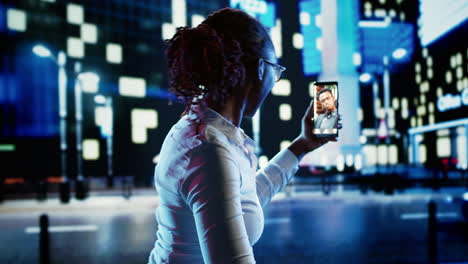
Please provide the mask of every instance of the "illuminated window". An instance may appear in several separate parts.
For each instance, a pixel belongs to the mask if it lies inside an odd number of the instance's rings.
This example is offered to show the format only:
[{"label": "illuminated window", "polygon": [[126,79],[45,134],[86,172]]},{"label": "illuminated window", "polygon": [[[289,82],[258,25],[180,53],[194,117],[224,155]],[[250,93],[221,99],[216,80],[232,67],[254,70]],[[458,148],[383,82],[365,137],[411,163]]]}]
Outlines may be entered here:
[{"label": "illuminated window", "polygon": [[393,9],[392,8],[389,12],[390,17],[394,18],[394,16],[395,18],[397,14],[395,10]]},{"label": "illuminated window", "polygon": [[461,79],[463,76],[463,70],[461,66],[459,67],[457,67],[456,71],[456,75],[458,79]]},{"label": "illuminated window", "polygon": [[106,46],[106,60],[110,63],[118,64],[122,63],[122,49],[121,45],[113,43],[108,43]]},{"label": "illuminated window", "polygon": [[281,58],[282,56],[282,39],[281,35],[282,27],[282,23],[280,19],[276,19],[276,24],[270,31],[270,36],[273,42],[275,48],[275,52],[278,58]]},{"label": "illuminated window", "polygon": [[272,90],[272,94],[278,96],[290,96],[291,92],[291,84],[289,80],[285,79],[282,79],[276,83]]},{"label": "illuminated window", "polygon": [[367,9],[367,11],[366,9],[364,13],[365,17],[371,17],[372,15],[372,11]]},{"label": "illuminated window", "polygon": [[99,141],[95,139],[86,139],[84,140],[83,141],[83,146],[82,144],[83,150],[83,159],[86,160],[95,160],[99,159],[100,154],[99,147]]},{"label": "illuminated window", "polygon": [[385,145],[378,145],[378,150],[377,148],[378,156],[378,162],[380,165],[384,165],[388,163],[388,147]]},{"label": "illuminated window", "polygon": [[163,40],[170,39],[173,37],[176,32],[176,27],[169,23],[163,23],[161,33],[162,31],[162,36]]},{"label": "illuminated window", "polygon": [[384,0],[380,0],[378,1],[382,4],[385,4],[386,1]]},{"label": "illuminated window", "polygon": [[417,84],[420,84],[421,82],[421,76],[419,73],[415,75],[415,80]]},{"label": "illuminated window", "polygon": [[261,169],[265,168],[268,163],[268,157],[264,155],[260,156],[258,160],[259,164],[259,166]]},{"label": "illuminated window", "polygon": [[345,159],[343,155],[341,154],[340,153],[337,157],[336,162],[336,167],[339,172],[340,170],[340,172],[344,170],[345,163]]},{"label": "illuminated window", "polygon": [[467,169],[467,163],[468,165],[467,158],[467,148],[462,146],[467,146],[467,141],[465,129],[464,127],[461,127],[457,128],[457,138],[456,136],[457,151],[458,165],[459,163],[461,169]]},{"label": "illuminated window", "polygon": [[426,63],[430,68],[433,64],[433,61],[431,56],[428,56],[426,59]]},{"label": "illuminated window", "polygon": [[82,6],[81,5],[73,4],[67,4],[67,19],[68,23],[73,24],[81,25],[84,21],[84,11]]},{"label": "illuminated window", "polygon": [[150,109],[140,109],[136,108],[131,110],[131,117],[132,133],[131,137],[133,143],[138,144],[143,144],[147,142],[147,129],[154,129],[158,127],[158,114],[156,110]]},{"label": "illuminated window", "polygon": [[416,118],[415,117],[411,117],[410,122],[411,127],[415,127],[416,125]]},{"label": "illuminated window", "polygon": [[399,107],[399,101],[397,97],[394,97],[392,100],[392,105],[395,110],[397,110]]},{"label": "illuminated window", "polygon": [[279,116],[281,120],[286,121],[290,120],[292,116],[292,110],[290,105],[288,104],[281,104],[279,107]]},{"label": "illuminated window", "polygon": [[419,116],[423,116],[426,115],[426,109],[424,105],[422,105],[417,108],[417,113]]},{"label": "illuminated window", "polygon": [[7,26],[10,30],[23,32],[26,31],[27,24],[26,19],[26,14],[23,10],[16,9],[11,8],[7,10]]},{"label": "illuminated window", "polygon": [[284,149],[288,148],[291,143],[292,142],[288,140],[284,140],[280,142],[280,150],[284,150]]},{"label": "illuminated window", "polygon": [[446,76],[446,81],[449,85],[452,81],[452,75],[451,71],[447,71],[446,74],[445,78]]},{"label": "illuminated window", "polygon": [[437,156],[440,158],[446,157],[450,157],[451,155],[451,145],[450,138],[448,137],[440,137],[436,139]]},{"label": "illuminated window", "polygon": [[99,106],[95,107],[95,114],[94,112],[95,120],[95,124],[100,127],[102,126],[106,126],[109,121],[112,117],[112,109],[108,107],[102,106]]},{"label": "illuminated window", "polygon": [[362,62],[362,58],[360,53],[356,52],[354,52],[353,55],[353,64],[357,66],[360,66]]},{"label": "illuminated window", "polygon": [[436,135],[437,133],[437,136],[441,137],[445,136],[449,136],[450,132],[450,130],[448,129],[439,129],[441,130],[437,130]]},{"label": "illuminated window", "polygon": [[92,24],[85,23],[81,25],[81,38],[83,42],[88,43],[94,44],[97,43],[97,29],[96,25]]},{"label": "illuminated window", "polygon": [[427,75],[429,79],[432,79],[433,77],[433,70],[432,69],[428,69],[427,71]]},{"label": "illuminated window", "polygon": [[146,93],[146,83],[145,79],[141,78],[129,77],[124,77],[124,76],[119,78],[119,94],[124,96],[139,97],[145,97]]},{"label": "illuminated window", "polygon": [[439,97],[443,96],[443,91],[441,87],[438,87],[436,91],[437,96]]},{"label": "illuminated window", "polygon": [[421,66],[419,62],[415,64],[415,70],[418,74],[421,70]]},{"label": "illuminated window", "polygon": [[323,42],[321,37],[320,37],[316,39],[316,45],[317,49],[321,51],[322,49],[322,44]]},{"label": "illuminated window", "polygon": [[186,26],[187,25],[186,18],[186,1],[184,0],[172,0],[172,9],[171,7],[172,13],[172,24],[173,24],[175,28],[180,27]]},{"label": "illuminated window", "polygon": [[455,56],[451,56],[450,59],[450,64],[451,68],[455,69],[457,65],[456,57]]},{"label": "illuminated window", "polygon": [[69,37],[67,40],[67,52],[68,56],[75,58],[83,58],[84,56],[84,44],[81,39],[72,37]]},{"label": "illuminated window", "polygon": [[359,122],[362,122],[364,118],[364,115],[363,111],[361,107],[360,106],[357,110],[357,118]]},{"label": "illuminated window", "polygon": [[435,118],[434,114],[430,114],[429,117],[429,124],[434,124],[435,122]]},{"label": "illuminated window", "polygon": [[345,164],[349,167],[351,167],[354,163],[354,158],[352,154],[348,154],[346,155]]},{"label": "illuminated window", "polygon": [[386,17],[386,10],[384,9],[375,9],[374,12],[375,17]]},{"label": "illuminated window", "polygon": [[390,145],[389,148],[389,163],[393,165],[397,164],[398,162],[398,147],[395,145]]},{"label": "illuminated window", "polygon": [[405,21],[405,19],[406,17],[404,12],[401,12],[400,15],[400,19],[401,21]]},{"label": "illuminated window", "polygon": [[303,12],[300,12],[299,16],[300,20],[300,24],[303,25],[310,25],[310,14],[307,12],[301,11]]},{"label": "illuminated window", "polygon": [[361,154],[356,154],[354,158],[354,166],[356,170],[360,170],[362,167],[362,158]]},{"label": "illuminated window", "polygon": [[434,113],[434,103],[433,102],[429,102],[428,107],[429,113]]},{"label": "illuminated window", "polygon": [[422,126],[423,124],[423,120],[420,116],[419,118],[418,116],[417,121],[418,126]]},{"label": "illuminated window", "polygon": [[363,152],[365,156],[366,162],[367,165],[371,166],[375,165],[377,161],[376,158],[377,157],[376,153],[376,149],[375,145],[365,145],[363,148]]},{"label": "illuminated window", "polygon": [[420,163],[425,163],[427,159],[427,149],[425,145],[424,144],[420,144],[419,147],[419,159]]},{"label": "illuminated window", "polygon": [[192,15],[191,19],[191,23],[192,27],[196,27],[203,22],[205,18],[201,15],[195,14],[193,15]]},{"label": "illuminated window", "polygon": [[457,53],[456,57],[457,63],[458,65],[462,65],[463,61],[462,63],[462,54],[461,53]]},{"label": "illuminated window", "polygon": [[422,54],[424,58],[427,58],[428,54],[428,49],[427,48],[423,48],[422,50]]},{"label": "illuminated window", "polygon": [[302,34],[298,33],[294,33],[293,36],[293,47],[297,49],[302,49],[304,46],[304,39]]}]

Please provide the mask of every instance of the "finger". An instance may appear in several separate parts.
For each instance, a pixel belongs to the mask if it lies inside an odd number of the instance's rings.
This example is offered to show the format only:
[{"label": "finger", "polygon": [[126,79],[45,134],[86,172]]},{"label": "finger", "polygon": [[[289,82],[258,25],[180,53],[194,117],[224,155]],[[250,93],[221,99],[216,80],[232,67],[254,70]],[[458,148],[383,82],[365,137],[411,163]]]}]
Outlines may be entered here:
[{"label": "finger", "polygon": [[313,114],[313,110],[314,100],[312,99],[309,105],[303,118],[306,120],[310,120],[311,119]]}]

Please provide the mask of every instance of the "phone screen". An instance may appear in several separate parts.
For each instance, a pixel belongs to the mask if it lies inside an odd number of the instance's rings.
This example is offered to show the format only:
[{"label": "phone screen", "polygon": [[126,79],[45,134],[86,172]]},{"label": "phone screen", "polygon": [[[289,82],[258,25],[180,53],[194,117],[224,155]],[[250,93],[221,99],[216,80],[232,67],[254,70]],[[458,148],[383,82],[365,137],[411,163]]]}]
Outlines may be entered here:
[{"label": "phone screen", "polygon": [[339,112],[338,107],[338,82],[314,82],[314,98],[315,98],[313,115],[314,121],[314,127],[313,132],[316,136],[321,137],[337,137],[338,135]]}]

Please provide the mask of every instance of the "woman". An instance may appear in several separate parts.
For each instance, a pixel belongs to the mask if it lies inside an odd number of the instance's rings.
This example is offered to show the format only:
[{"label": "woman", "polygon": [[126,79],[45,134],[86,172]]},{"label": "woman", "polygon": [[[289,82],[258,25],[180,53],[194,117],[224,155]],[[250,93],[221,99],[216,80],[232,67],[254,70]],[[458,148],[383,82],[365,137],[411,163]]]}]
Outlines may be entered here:
[{"label": "woman", "polygon": [[328,140],[314,138],[311,132],[313,127],[311,102],[302,121],[302,131],[287,149],[280,152],[261,170],[256,173],[257,159],[253,152],[254,142],[239,127],[243,116],[253,117],[285,68],[276,64],[277,60],[272,42],[265,28],[256,20],[241,10],[226,8],[209,15],[197,28],[179,28],[174,36],[168,43],[166,54],[169,71],[170,88],[187,107],[181,118],[170,130],[163,144],[154,177],[160,200],[156,215],[158,225],[157,240],[149,258],[149,263],[255,263],[252,247],[262,235],[264,219],[262,207],[268,204],[273,196],[284,187],[296,172],[300,158],[308,152],[324,144]]}]

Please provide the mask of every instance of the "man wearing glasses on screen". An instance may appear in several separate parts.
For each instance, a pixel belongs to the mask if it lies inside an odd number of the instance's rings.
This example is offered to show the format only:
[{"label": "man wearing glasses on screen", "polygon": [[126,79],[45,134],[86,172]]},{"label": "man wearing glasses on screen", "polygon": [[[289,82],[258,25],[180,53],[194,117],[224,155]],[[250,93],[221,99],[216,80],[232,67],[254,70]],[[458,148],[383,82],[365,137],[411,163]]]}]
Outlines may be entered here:
[{"label": "man wearing glasses on screen", "polygon": [[314,121],[316,129],[328,129],[337,128],[339,118],[338,115],[336,105],[336,101],[330,88],[324,88],[318,92],[317,97],[322,107],[325,112],[317,117],[318,118]]}]

